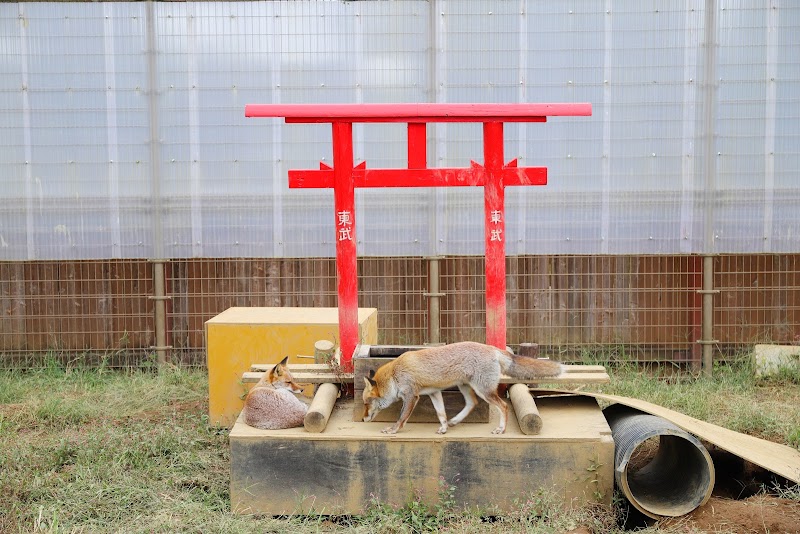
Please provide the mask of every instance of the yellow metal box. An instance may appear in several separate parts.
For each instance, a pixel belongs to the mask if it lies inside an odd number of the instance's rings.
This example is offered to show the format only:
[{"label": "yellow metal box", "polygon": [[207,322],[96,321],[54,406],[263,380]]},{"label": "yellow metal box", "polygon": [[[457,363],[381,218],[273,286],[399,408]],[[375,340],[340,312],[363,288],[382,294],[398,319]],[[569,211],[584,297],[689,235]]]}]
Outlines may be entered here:
[{"label": "yellow metal box", "polygon": [[[209,415],[211,424],[222,426],[232,426],[243,406],[242,396],[247,390],[241,380],[242,373],[249,370],[253,363],[276,363],[288,355],[290,363],[313,363],[307,360],[298,359],[296,355],[313,355],[314,342],[325,339],[337,342],[339,338],[338,308],[268,307],[232,307],[206,322],[207,359],[209,379]],[[360,343],[377,344],[377,308],[360,308],[358,314]]]}]

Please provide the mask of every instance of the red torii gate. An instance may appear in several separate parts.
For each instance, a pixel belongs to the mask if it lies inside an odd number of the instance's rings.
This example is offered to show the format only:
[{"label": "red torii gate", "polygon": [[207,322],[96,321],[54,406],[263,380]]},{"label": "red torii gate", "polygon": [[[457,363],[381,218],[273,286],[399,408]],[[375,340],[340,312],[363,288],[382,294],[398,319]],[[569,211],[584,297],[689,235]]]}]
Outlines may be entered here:
[{"label": "red torii gate", "polygon": [[[341,365],[347,370],[352,370],[352,359],[358,340],[357,265],[356,256],[354,187],[407,187],[484,186],[486,286],[486,343],[501,348],[506,347],[505,221],[504,186],[543,185],[547,183],[547,167],[518,167],[516,159],[504,165],[503,123],[508,122],[546,122],[548,116],[591,116],[591,103],[529,104],[250,104],[245,107],[245,117],[284,117],[286,123],[328,123],[332,124],[333,168],[321,162],[319,170],[289,170],[289,188],[334,188],[339,325],[341,354]],[[472,161],[470,168],[428,168],[426,148],[427,126],[428,122],[479,122],[483,124],[484,148],[484,165]],[[354,166],[352,132],[353,122],[366,123],[405,122],[408,126],[408,169],[367,169],[366,161]]]}]

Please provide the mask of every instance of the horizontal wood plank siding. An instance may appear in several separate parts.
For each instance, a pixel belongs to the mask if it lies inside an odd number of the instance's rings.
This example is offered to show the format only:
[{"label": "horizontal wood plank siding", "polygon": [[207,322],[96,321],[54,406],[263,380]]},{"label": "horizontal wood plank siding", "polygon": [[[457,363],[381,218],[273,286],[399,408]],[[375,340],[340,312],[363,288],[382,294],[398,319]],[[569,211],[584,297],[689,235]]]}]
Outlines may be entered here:
[{"label": "horizontal wood plank siding", "polygon": [[[658,360],[686,361],[696,357],[700,300],[696,292],[700,280],[697,256],[526,256],[507,258],[507,304],[508,344],[514,346],[524,342],[538,342],[545,353],[558,354],[600,351],[613,355],[618,352],[650,352]],[[124,353],[134,352],[133,361],[145,357],[154,341],[152,264],[145,260],[99,260],[95,261],[0,262],[0,367],[20,367],[30,353],[70,354],[69,359],[93,358],[96,353],[119,355],[116,361],[125,362]],[[175,362],[204,363],[204,322],[231,306],[337,306],[335,261],[331,259],[234,259],[176,259],[166,263],[168,325],[167,337]],[[728,255],[715,257],[715,282],[714,337],[720,341],[718,351],[728,353],[754,343],[800,343],[800,254],[790,255]],[[427,262],[426,258],[362,258],[358,260],[360,306],[379,308],[379,343],[408,345],[428,342]],[[441,339],[445,342],[485,339],[484,259],[479,257],[448,257],[440,259]]]}]

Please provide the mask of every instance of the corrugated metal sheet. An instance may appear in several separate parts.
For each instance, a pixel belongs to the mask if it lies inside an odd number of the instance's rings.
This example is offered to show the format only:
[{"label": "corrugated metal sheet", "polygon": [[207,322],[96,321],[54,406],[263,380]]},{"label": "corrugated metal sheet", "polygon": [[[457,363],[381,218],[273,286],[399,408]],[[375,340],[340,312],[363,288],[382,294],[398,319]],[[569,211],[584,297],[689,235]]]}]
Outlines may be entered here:
[{"label": "corrugated metal sheet", "polygon": [[[747,0],[718,1],[713,109],[706,115],[705,2],[566,1],[410,1],[168,2],[154,4],[150,26],[146,3],[0,3],[0,259],[48,259],[259,256],[268,257],[333,256],[332,191],[288,190],[287,169],[312,168],[331,159],[330,132],[326,125],[286,125],[275,119],[244,119],[244,104],[279,102],[592,102],[592,118],[556,118],[545,124],[506,125],[506,158],[550,168],[548,186],[507,189],[507,254],[665,254],[703,252],[799,252],[800,241],[800,7]],[[482,190],[436,189],[357,191],[357,235],[360,255],[483,254]],[[483,157],[480,126],[443,124],[429,126],[429,165],[464,166]],[[355,161],[366,159],[371,167],[403,167],[406,153],[404,125],[357,125],[354,129]],[[707,146],[716,147],[714,180],[706,182]],[[706,213],[712,214],[712,243],[704,243]],[[714,118],[713,132],[704,131],[705,116]]]}]

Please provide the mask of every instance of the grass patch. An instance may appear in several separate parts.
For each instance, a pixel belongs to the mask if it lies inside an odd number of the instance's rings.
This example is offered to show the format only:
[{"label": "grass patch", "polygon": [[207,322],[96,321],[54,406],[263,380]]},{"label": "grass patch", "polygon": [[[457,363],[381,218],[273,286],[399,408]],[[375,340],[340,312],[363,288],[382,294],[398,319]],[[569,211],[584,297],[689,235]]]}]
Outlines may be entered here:
[{"label": "grass patch", "polygon": [[[227,433],[207,425],[207,373],[190,369],[112,371],[54,367],[32,372],[0,372],[0,532],[217,532],[221,533],[258,532],[510,532],[557,533],[583,527],[589,532],[622,532],[617,524],[621,506],[565,510],[554,497],[539,493],[521,499],[513,512],[500,516],[459,508],[454,501],[455,486],[442,481],[437,502],[429,505],[411,496],[408,502],[393,506],[373,501],[359,516],[332,517],[310,514],[279,518],[233,514],[230,509],[229,484],[229,453]],[[710,380],[680,375],[644,374],[631,367],[612,368],[613,382],[601,388],[608,393],[639,397],[730,428],[799,447],[800,443],[800,415],[796,409],[800,398],[800,385],[786,376],[777,381],[757,381],[742,367],[723,367]],[[643,532],[678,532],[653,527]],[[781,490],[795,496],[797,490]]]},{"label": "grass patch", "polygon": [[611,394],[642,399],[717,425],[754,436],[800,448],[800,397],[800,377],[786,374],[766,379],[756,378],[749,361],[742,360],[715,366],[712,378],[679,373],[661,368],[646,370],[633,364],[622,364],[608,369],[612,379],[611,383],[594,387],[593,390]]}]

